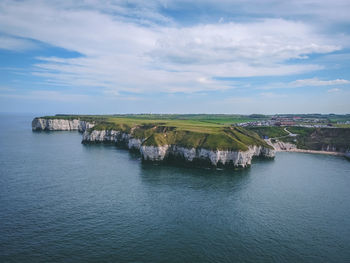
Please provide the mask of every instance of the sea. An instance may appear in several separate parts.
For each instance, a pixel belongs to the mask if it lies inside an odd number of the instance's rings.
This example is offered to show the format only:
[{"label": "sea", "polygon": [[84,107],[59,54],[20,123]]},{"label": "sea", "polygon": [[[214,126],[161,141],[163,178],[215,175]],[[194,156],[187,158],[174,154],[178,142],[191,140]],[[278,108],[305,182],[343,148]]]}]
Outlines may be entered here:
[{"label": "sea", "polygon": [[72,131],[32,132],[31,125],[34,114],[0,114],[0,262],[211,262],[350,262],[350,162],[344,158],[335,156],[299,153],[277,153],[275,160],[254,160],[251,168],[238,170],[226,169],[221,170],[148,164],[142,163],[139,155],[112,145],[81,145],[82,134]]}]

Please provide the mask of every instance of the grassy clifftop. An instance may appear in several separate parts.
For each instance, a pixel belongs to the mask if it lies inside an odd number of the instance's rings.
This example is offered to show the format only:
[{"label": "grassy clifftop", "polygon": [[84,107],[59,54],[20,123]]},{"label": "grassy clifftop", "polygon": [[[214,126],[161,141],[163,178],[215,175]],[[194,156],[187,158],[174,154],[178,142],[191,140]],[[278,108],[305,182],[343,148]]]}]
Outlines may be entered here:
[{"label": "grassy clifftop", "polygon": [[296,144],[298,149],[317,150],[323,150],[329,148],[336,151],[343,152],[347,151],[350,147],[350,128],[315,128],[301,127],[291,126],[286,128],[288,131],[297,135],[294,137],[290,137],[284,129],[286,127],[250,127],[249,130],[254,131],[262,137],[267,136],[271,138],[278,138],[278,140],[286,142],[290,142]]},{"label": "grassy clifftop", "polygon": [[284,127],[272,126],[260,126],[258,127],[248,127],[247,129],[251,131],[255,132],[261,136],[261,137],[265,137],[266,136],[270,138],[275,138],[285,136],[289,135],[288,134],[284,129]]},{"label": "grassy clifftop", "polygon": [[210,132],[202,132],[187,130],[179,129],[175,128],[175,129],[169,131],[161,132],[155,132],[151,134],[144,143],[144,145],[151,146],[156,146],[168,144],[173,145],[177,145],[189,148],[204,148],[209,149],[232,150],[240,150],[244,151],[248,150],[248,145],[258,145],[262,146],[269,147],[264,141],[259,138],[256,134],[252,134],[241,128],[225,128]]},{"label": "grassy clifftop", "polygon": [[167,119],[162,115],[147,115],[147,117],[140,115],[124,116],[104,115],[100,116],[88,115],[60,115],[58,116],[46,116],[43,118],[52,119],[69,119],[67,120],[78,119],[93,122],[96,124],[92,130],[116,130],[125,132],[131,134],[136,138],[146,138],[144,145],[148,146],[175,145],[191,148],[199,148],[229,150],[237,150],[246,151],[250,145],[264,146],[268,148],[272,148],[254,132],[238,127],[229,126],[241,117],[234,115],[230,117],[218,115],[195,115],[191,117],[182,115],[169,115]]},{"label": "grassy clifftop", "polygon": [[176,145],[191,148],[201,148],[227,150],[247,150],[249,145],[259,145],[269,147],[256,133],[248,131],[242,128],[228,126],[224,124],[219,124],[196,120],[169,120],[165,119],[157,120],[149,120],[130,118],[111,118],[96,125],[92,130],[118,130],[130,133],[137,138],[147,138],[143,145],[149,146]]},{"label": "grassy clifftop", "polygon": [[298,134],[297,139],[297,147],[301,149],[321,150],[327,148],[328,146],[335,149],[336,151],[343,152],[347,151],[350,147],[350,128],[315,128],[293,127],[289,127],[288,130],[293,133]]}]

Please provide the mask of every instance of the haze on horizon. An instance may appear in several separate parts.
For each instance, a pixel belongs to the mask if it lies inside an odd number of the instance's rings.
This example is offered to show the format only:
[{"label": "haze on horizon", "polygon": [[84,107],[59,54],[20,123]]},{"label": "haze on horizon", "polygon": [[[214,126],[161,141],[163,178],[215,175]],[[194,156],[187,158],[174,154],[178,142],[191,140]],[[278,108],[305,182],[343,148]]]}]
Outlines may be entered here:
[{"label": "haze on horizon", "polygon": [[93,114],[116,113],[234,113],[244,114],[259,113],[265,114],[284,113],[350,113],[350,0],[301,0],[287,1],[261,0],[211,1],[158,0],[152,1],[121,0],[113,1],[108,0],[50,1],[33,0],[15,1],[5,0],[0,2],[0,112],[31,112]]}]

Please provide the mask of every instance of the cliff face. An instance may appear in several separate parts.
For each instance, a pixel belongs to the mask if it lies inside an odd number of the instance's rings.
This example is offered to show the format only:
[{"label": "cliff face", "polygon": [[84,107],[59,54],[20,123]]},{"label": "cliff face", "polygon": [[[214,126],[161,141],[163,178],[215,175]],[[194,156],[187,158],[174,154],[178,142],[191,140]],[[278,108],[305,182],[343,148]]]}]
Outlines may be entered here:
[{"label": "cliff face", "polygon": [[94,130],[90,132],[86,131],[85,131],[83,135],[83,139],[82,142],[85,143],[106,142],[111,142],[119,144],[122,144],[126,146],[130,149],[140,149],[143,140],[135,138],[133,138],[128,134],[120,131],[112,130]]},{"label": "cliff face", "polygon": [[66,131],[77,130],[81,132],[83,132],[93,127],[94,125],[95,124],[76,119],[72,120],[60,119],[53,119],[35,118],[32,122],[32,130],[57,130]]},{"label": "cliff face", "polygon": [[142,146],[140,150],[142,155],[143,159],[153,161],[161,161],[168,158],[174,158],[174,157],[187,162],[196,162],[204,161],[208,163],[213,166],[225,166],[246,167],[250,165],[253,157],[261,156],[266,157],[273,158],[275,153],[272,149],[267,148],[259,146],[251,146],[248,151],[239,151],[217,150],[200,149],[179,147],[175,145],[172,146],[166,145],[160,147],[148,146]]},{"label": "cliff face", "polygon": [[314,150],[332,152],[336,152],[345,153],[350,150],[350,128],[315,128],[295,127],[291,127],[287,129],[296,134],[296,142],[297,148],[302,149]]},{"label": "cliff face", "polygon": [[71,120],[63,119],[55,119],[35,118],[32,123],[32,130],[77,130],[83,132],[83,143],[110,142],[125,146],[129,149],[139,151],[144,161],[155,161],[178,160],[189,163],[196,162],[206,163],[212,166],[223,166],[246,167],[250,165],[253,157],[258,156],[273,158],[275,154],[274,150],[266,147],[250,145],[247,151],[213,150],[202,148],[187,148],[175,144],[169,145],[168,144],[157,146],[144,145],[146,138],[135,138],[132,134],[116,130],[88,130],[94,126],[94,123],[83,121],[76,119]]},{"label": "cliff face", "polygon": [[333,147],[329,145],[322,147],[321,150],[303,149],[298,148],[296,144],[294,144],[287,142],[277,141],[273,143],[269,140],[265,140],[269,145],[273,146],[275,151],[278,152],[282,151],[293,152],[311,153],[316,154],[327,154],[339,156],[343,156],[348,159],[350,160],[350,149],[345,152],[339,152],[336,147]]},{"label": "cliff face", "polygon": [[187,148],[176,145],[148,146],[141,144],[146,140],[144,139],[134,138],[129,134],[113,130],[94,130],[90,132],[86,130],[83,135],[83,142],[112,142],[125,145],[130,149],[139,150],[144,161],[162,161],[170,159],[178,159],[187,162],[205,162],[213,166],[224,166],[229,165],[237,167],[246,167],[250,165],[253,157],[257,157],[259,156],[271,158],[275,157],[275,151],[269,148],[258,146],[250,146],[247,151],[212,150],[206,149]]},{"label": "cliff face", "polygon": [[274,142],[276,143],[271,143],[269,140],[270,144],[271,145],[272,145],[276,151],[288,151],[295,150],[297,149],[296,145],[291,143],[279,141]]}]

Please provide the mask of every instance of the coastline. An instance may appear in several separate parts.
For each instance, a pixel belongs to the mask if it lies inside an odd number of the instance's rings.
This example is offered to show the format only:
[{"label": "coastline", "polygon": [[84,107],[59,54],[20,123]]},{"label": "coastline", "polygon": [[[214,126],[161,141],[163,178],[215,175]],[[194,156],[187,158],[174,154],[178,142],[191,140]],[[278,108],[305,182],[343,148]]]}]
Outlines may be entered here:
[{"label": "coastline", "polygon": [[[102,142],[108,141],[125,143],[129,149],[140,150],[141,154],[145,160],[161,161],[166,159],[171,155],[180,155],[191,162],[195,159],[200,158],[204,158],[209,159],[211,164],[217,166],[220,161],[224,164],[232,162],[237,166],[248,166],[253,156],[266,156],[270,157],[274,154],[266,153],[266,149],[259,149],[257,153],[250,146],[246,152],[238,151],[226,151],[215,149],[208,150],[203,153],[194,149],[196,147],[182,147],[173,143],[157,145],[153,145],[157,138],[154,134],[147,137],[155,140],[148,145],[143,143],[148,140],[139,136],[134,138],[132,132],[135,128],[131,128],[130,132],[120,130],[106,129],[107,127],[101,130],[92,130],[92,128],[98,124],[92,119],[70,119],[60,118],[56,119],[46,118],[34,118],[32,125],[32,130],[77,130],[83,133],[83,143]],[[334,151],[318,150],[298,149],[294,143],[280,141],[274,138],[276,142],[272,142],[271,139],[263,139],[275,152],[296,152],[314,154],[322,154],[345,157],[350,159],[348,149],[346,152],[338,151],[336,147],[321,147]],[[140,132],[145,132],[139,125]]]},{"label": "coastline", "polygon": [[277,150],[275,149],[276,152],[297,152],[304,153],[317,154],[321,154],[337,156],[345,156],[345,153],[339,152],[322,151],[314,150],[297,149],[280,150],[282,149]]},{"label": "coastline", "polygon": [[124,120],[119,120],[120,124],[109,124],[109,126],[96,120],[66,118],[34,118],[32,122],[32,130],[77,130],[83,133],[82,143],[96,143],[111,142],[125,146],[130,150],[140,152],[143,161],[161,162],[165,162],[171,159],[178,159],[182,162],[197,163],[212,167],[233,167],[242,168],[250,166],[253,157],[261,157],[272,158],[276,155],[273,147],[267,144],[260,138],[240,128],[234,128],[216,127],[216,129],[221,129],[221,133],[210,130],[210,127],[208,133],[200,133],[197,131],[187,130],[180,126],[177,131],[177,126],[163,124],[153,123],[144,124],[141,120],[137,125],[133,123],[129,124]]},{"label": "coastline", "polygon": [[278,141],[274,143],[271,142],[271,139],[265,139],[266,142],[274,148],[275,152],[297,152],[301,153],[320,154],[328,155],[339,156],[349,158],[349,153],[345,152],[328,151],[320,150],[313,150],[301,149],[297,148],[295,144],[282,142],[283,141]]}]

